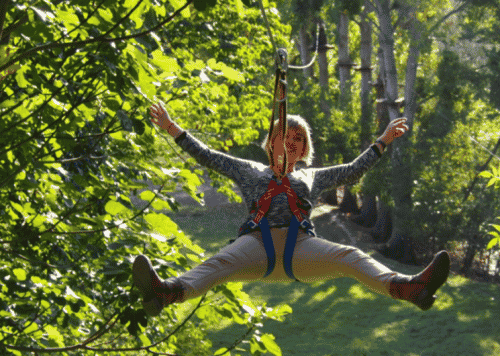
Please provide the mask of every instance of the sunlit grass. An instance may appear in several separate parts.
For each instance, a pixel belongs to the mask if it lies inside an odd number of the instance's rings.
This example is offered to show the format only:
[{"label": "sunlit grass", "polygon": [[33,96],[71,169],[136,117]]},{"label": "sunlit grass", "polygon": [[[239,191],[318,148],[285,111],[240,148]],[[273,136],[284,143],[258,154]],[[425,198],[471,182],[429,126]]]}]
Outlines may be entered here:
[{"label": "sunlit grass", "polygon": [[[332,281],[323,281],[310,284],[300,283],[285,284],[256,282],[243,284],[243,289],[258,303],[266,302],[271,307],[284,303],[289,304],[294,312],[283,322],[267,321],[260,332],[274,334],[284,355],[330,356],[337,355],[386,355],[417,356],[437,355],[500,356],[500,308],[498,304],[500,288],[496,285],[474,282],[461,276],[451,276],[445,286],[438,291],[438,299],[433,308],[426,312],[409,303],[395,300],[372,292],[353,279],[343,278]],[[191,235],[194,241],[207,250],[206,255],[210,256],[226,245],[230,238],[235,238],[240,223],[245,215],[244,206],[227,206],[214,209],[199,210],[191,215],[186,213],[174,219],[187,234]],[[224,322],[218,325],[211,325],[208,334],[213,343],[213,350],[231,344],[244,333],[244,326]],[[390,268],[406,274],[418,273],[422,268],[402,265],[373,253],[376,259]],[[186,310],[191,310],[191,306],[186,303]]]}]

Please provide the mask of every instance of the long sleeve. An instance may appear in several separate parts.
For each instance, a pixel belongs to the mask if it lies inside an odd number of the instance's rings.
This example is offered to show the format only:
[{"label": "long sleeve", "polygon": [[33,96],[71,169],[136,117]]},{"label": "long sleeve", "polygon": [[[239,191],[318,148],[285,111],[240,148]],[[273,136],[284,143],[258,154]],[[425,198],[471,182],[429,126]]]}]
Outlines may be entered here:
[{"label": "long sleeve", "polygon": [[311,168],[305,170],[313,170],[313,184],[311,192],[313,199],[319,196],[322,190],[335,186],[336,187],[355,183],[378,161],[379,156],[371,146],[366,150],[352,162],[335,166],[323,168]]},{"label": "long sleeve", "polygon": [[209,148],[206,144],[198,140],[188,133],[184,131],[175,141],[182,149],[190,155],[200,164],[232,179],[239,185],[249,176],[257,163],[249,160],[240,159]]}]

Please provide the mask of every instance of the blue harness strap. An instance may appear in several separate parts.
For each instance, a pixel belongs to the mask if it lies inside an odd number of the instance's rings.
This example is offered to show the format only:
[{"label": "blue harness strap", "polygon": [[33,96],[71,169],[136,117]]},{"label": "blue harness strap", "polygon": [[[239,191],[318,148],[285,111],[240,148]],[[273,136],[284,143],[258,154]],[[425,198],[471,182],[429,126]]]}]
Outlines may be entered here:
[{"label": "blue harness strap", "polygon": [[263,278],[264,278],[271,274],[275,267],[275,262],[276,258],[274,246],[269,225],[267,218],[263,217],[259,223],[259,225],[261,232],[265,250],[266,252],[268,264],[267,270]]},{"label": "blue harness strap", "polygon": [[[283,263],[284,269],[288,277],[296,281],[300,281],[293,275],[292,264],[292,260],[297,238],[299,227],[300,225],[296,217],[294,216],[291,221],[288,231],[283,258]],[[267,270],[263,278],[264,278],[271,274],[275,268],[276,256],[270,228],[267,220],[264,216],[259,223],[265,250],[266,252],[268,264]]]},{"label": "blue harness strap", "polygon": [[294,275],[292,269],[292,259],[296,243],[299,227],[299,223],[296,217],[294,216],[291,221],[288,231],[287,239],[285,245],[284,255],[283,260],[284,269],[288,277],[294,280],[299,281]]},{"label": "blue harness strap", "polygon": [[[240,229],[240,234],[256,230],[257,225],[261,230],[262,238],[268,261],[267,269],[263,279],[272,273],[276,264],[276,256],[269,223],[265,216],[270,206],[272,198],[281,193],[286,193],[289,204],[293,214],[288,230],[283,259],[283,266],[287,276],[293,280],[298,281],[293,274],[292,264],[292,260],[298,234],[299,228],[303,228],[310,236],[315,236],[312,226],[306,219],[302,218],[301,210],[297,204],[298,198],[290,185],[289,178],[283,177],[282,184],[278,185],[276,181],[271,180],[265,194],[259,199],[257,215],[253,220],[248,221],[246,225]],[[251,213],[256,212],[253,209]]]}]

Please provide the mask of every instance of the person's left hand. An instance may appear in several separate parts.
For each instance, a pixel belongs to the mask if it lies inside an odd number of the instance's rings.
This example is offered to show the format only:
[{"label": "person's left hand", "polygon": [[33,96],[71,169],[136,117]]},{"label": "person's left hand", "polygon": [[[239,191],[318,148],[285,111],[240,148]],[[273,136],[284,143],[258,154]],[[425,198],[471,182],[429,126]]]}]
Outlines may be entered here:
[{"label": "person's left hand", "polygon": [[386,145],[390,144],[395,138],[400,137],[406,133],[410,129],[406,123],[408,119],[404,118],[399,118],[390,122],[382,135],[379,139],[383,141]]}]

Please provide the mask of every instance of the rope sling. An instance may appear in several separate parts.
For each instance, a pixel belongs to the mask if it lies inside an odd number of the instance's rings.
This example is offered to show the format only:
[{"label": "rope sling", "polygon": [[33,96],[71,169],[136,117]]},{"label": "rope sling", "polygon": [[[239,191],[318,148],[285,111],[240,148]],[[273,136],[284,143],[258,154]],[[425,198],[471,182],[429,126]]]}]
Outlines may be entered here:
[{"label": "rope sling", "polygon": [[[285,49],[281,48],[276,51],[276,77],[274,93],[273,106],[267,146],[270,152],[271,168],[274,173],[274,177],[270,182],[266,191],[259,200],[257,205],[257,209],[250,212],[253,213],[257,210],[256,217],[248,223],[249,227],[253,230],[258,226],[260,228],[268,262],[268,266],[264,278],[271,274],[275,268],[276,258],[275,251],[270,228],[266,215],[270,207],[272,199],[277,195],[282,193],[286,193],[289,205],[293,214],[288,231],[284,252],[283,265],[287,276],[293,280],[298,281],[295,277],[292,270],[292,259],[299,228],[301,227],[306,230],[312,230],[311,224],[304,218],[302,214],[307,215],[307,211],[303,210],[298,207],[298,197],[294,190],[291,188],[289,179],[286,175],[288,160],[285,142],[288,128],[286,114],[287,85],[286,76],[286,72],[288,68],[287,53]],[[276,106],[278,106],[278,124],[275,126],[275,116]],[[278,184],[277,180],[281,180],[281,184]]]}]

